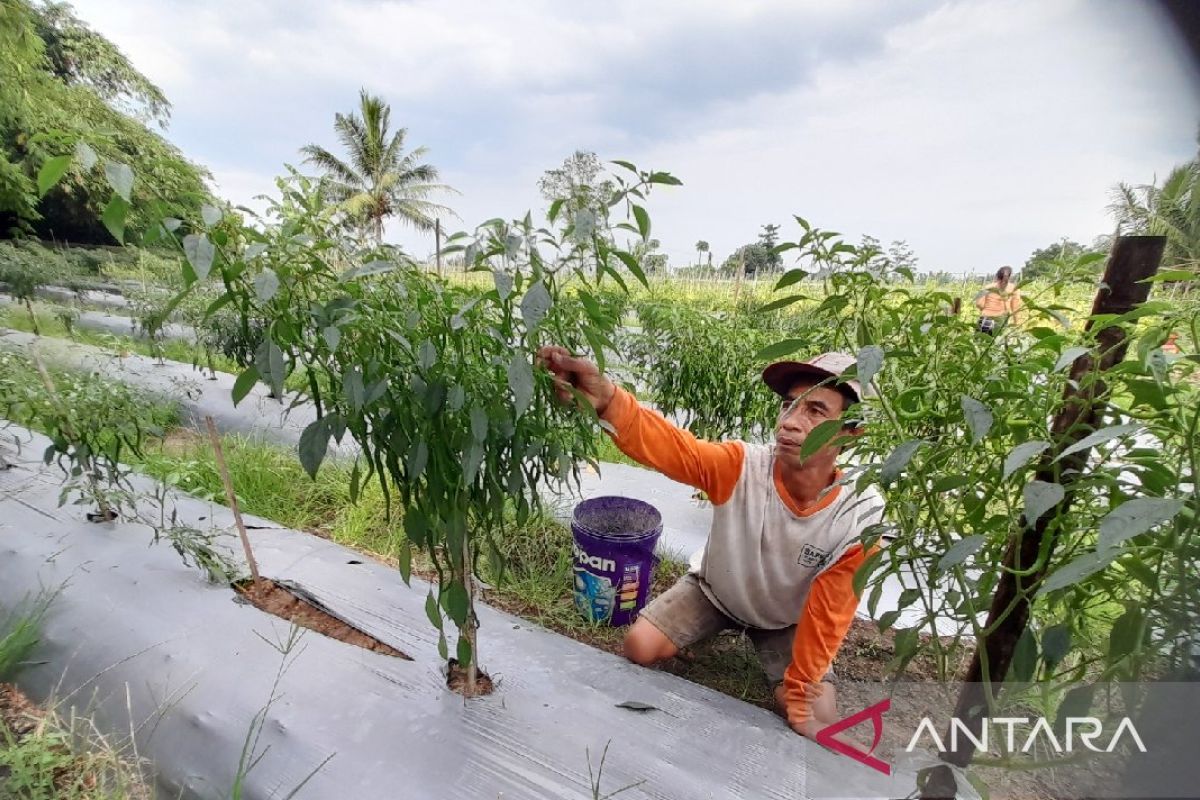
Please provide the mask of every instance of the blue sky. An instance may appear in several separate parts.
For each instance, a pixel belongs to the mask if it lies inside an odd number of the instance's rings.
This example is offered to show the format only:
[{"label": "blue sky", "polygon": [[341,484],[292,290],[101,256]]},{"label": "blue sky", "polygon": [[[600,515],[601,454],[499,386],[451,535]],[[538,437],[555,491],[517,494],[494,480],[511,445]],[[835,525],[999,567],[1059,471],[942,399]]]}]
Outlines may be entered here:
[{"label": "blue sky", "polygon": [[[400,2],[287,0],[77,0],[78,14],[120,46],[175,104],[168,135],[187,155],[211,169],[223,197],[251,206],[308,141],[333,146],[332,115],[353,109],[360,86],[385,97],[413,144],[425,144],[446,181],[462,193],[446,200],[462,218],[452,228],[545,208],[535,186],[539,176],[578,148],[673,172],[685,183],[651,197],[654,232],[676,266],[690,262],[697,239],[708,240],[718,261],[771,221],[793,234],[792,213],[855,238],[862,234],[909,241],[925,270],[980,271],[1023,261],[1032,250],[1064,236],[1086,241],[1112,228],[1105,209],[1110,187],[1118,181],[1145,183],[1195,154],[1200,114],[1200,82],[1150,7],[1131,0],[1021,0],[826,2],[779,0],[578,3],[457,0]],[[432,238],[393,226],[388,236],[422,257],[432,248]]]}]

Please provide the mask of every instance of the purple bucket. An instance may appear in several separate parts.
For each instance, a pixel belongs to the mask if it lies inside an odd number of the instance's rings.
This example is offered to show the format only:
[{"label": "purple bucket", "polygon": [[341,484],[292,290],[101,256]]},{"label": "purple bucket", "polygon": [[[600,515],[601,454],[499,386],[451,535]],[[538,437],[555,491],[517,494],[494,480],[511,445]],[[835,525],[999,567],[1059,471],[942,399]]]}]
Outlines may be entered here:
[{"label": "purple bucket", "polygon": [[574,597],[576,606],[585,619],[618,627],[632,623],[647,601],[657,560],[654,555],[655,546],[662,531],[662,516],[655,507],[640,500],[616,496],[605,496],[588,499],[576,506],[572,522],[574,574]]}]

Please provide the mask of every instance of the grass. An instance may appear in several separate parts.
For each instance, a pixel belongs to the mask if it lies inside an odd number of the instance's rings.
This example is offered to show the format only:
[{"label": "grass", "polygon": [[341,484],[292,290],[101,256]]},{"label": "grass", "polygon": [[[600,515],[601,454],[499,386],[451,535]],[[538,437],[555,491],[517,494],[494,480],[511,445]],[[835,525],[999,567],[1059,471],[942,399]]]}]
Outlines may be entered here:
[{"label": "grass", "polygon": [[[116,746],[98,732],[87,717],[74,714],[64,715],[54,708],[42,709],[35,706],[13,686],[0,682],[0,797],[29,800],[136,800],[152,796],[139,769],[139,760],[130,749]],[[54,594],[43,594],[22,607],[0,614],[0,681],[13,679],[38,641],[40,624],[54,598]]]}]

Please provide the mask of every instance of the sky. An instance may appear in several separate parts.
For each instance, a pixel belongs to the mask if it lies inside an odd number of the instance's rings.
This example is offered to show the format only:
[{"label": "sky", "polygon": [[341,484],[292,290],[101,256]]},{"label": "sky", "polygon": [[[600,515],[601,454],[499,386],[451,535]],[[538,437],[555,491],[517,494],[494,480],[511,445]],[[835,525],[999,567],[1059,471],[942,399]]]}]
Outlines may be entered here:
[{"label": "sky", "polygon": [[[444,222],[448,230],[468,229],[487,219],[545,212],[537,178],[578,149],[675,174],[685,185],[656,190],[649,199],[654,235],[677,268],[695,261],[697,240],[709,241],[716,261],[756,238],[763,224],[779,224],[784,242],[800,236],[794,213],[853,238],[905,239],[926,271],[979,272],[1024,262],[1031,252],[1066,236],[1085,243],[1113,229],[1106,207],[1116,182],[1147,183],[1196,155],[1200,112],[1200,80],[1176,37],[1152,7],[1136,0],[837,0],[727,0],[567,2],[470,0],[74,0],[78,15],[119,46],[174,104],[167,137],[212,173],[220,197],[255,208],[307,142],[334,148],[333,114],[354,110],[360,87],[385,98],[412,146],[424,145],[444,181],[460,193],[444,198],[460,218]],[[387,237],[421,258],[433,250],[432,236],[391,224]]]}]

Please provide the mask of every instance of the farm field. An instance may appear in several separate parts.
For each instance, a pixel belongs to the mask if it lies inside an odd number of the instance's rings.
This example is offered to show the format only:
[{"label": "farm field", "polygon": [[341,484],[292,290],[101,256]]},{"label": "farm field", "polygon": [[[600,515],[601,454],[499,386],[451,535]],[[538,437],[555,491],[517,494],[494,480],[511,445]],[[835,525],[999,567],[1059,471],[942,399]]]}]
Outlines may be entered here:
[{"label": "farm field", "polygon": [[[303,106],[363,68],[330,43],[303,103],[281,90],[275,128],[211,167],[192,160],[269,109],[240,95],[216,100],[228,75],[191,68],[195,43],[161,31],[161,49],[136,51],[172,82],[188,152],[167,136],[172,104],[122,50],[145,39],[153,10],[96,12],[38,0],[0,2],[0,798],[530,797],[535,798],[851,797],[1074,798],[1180,795],[1200,774],[1187,754],[1200,694],[1200,156],[1153,138],[1150,125],[1107,126],[1047,187],[1015,186],[1007,153],[981,138],[968,162],[950,135],[917,181],[918,147],[863,179],[880,146],[849,156],[860,123],[837,123],[826,145],[765,165],[775,124],[805,106],[797,142],[834,118],[831,91],[900,124],[864,80],[831,77],[910,47],[913,34],[890,18],[843,30],[846,64],[808,43],[815,70],[804,101],[746,83],[702,36],[678,61],[704,90],[773,99],[699,104],[688,137],[663,132],[686,112],[653,69],[620,101],[637,120],[594,127],[637,161],[577,150],[557,167],[531,170],[527,154],[582,131],[565,111],[532,137],[509,117],[564,103],[607,108],[591,76],[565,68],[573,47],[532,49],[509,31],[460,49],[465,76],[487,61],[493,96],[431,107],[364,88],[313,137]],[[386,26],[382,16],[415,12],[366,2],[363,9],[321,11],[332,32],[349,19],[436,37],[446,11]],[[225,60],[285,85],[277,29],[265,25],[263,47]],[[540,93],[513,95],[508,48],[545,58]],[[940,12],[888,11],[914,24],[962,27],[979,10],[948,6]],[[208,49],[228,46],[235,32],[217,15],[192,24]],[[1143,170],[1144,152],[1188,154],[1151,176],[1097,169]],[[400,112],[439,133],[436,152],[415,142]],[[1044,152],[1015,134],[1037,183]],[[583,17],[554,9],[568,39]],[[1121,32],[1111,9],[1088,24]]]}]

